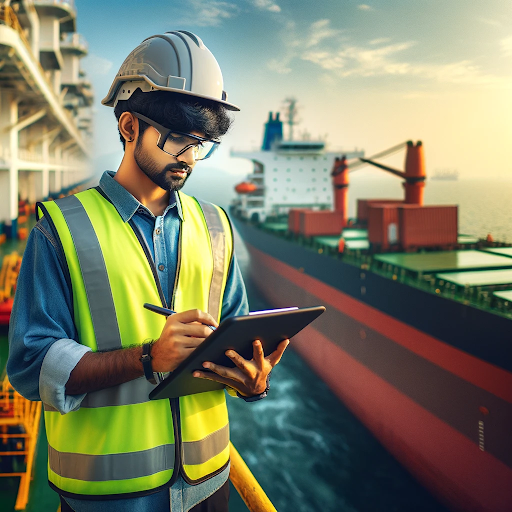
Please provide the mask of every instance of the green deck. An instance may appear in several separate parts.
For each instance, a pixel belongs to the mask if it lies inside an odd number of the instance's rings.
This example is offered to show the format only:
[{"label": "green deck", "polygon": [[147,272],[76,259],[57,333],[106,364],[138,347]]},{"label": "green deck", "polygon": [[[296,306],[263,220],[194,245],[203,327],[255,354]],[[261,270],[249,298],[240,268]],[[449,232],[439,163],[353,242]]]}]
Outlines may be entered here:
[{"label": "green deck", "polygon": [[320,236],[316,237],[313,237],[315,242],[318,244],[323,245],[337,249],[339,244],[340,236]]},{"label": "green deck", "polygon": [[288,223],[278,222],[271,222],[263,224],[264,229],[275,232],[284,232],[288,231]]},{"label": "green deck", "polygon": [[346,249],[353,250],[368,250],[370,247],[369,241],[366,239],[356,239],[354,240],[346,240],[345,247]]},{"label": "green deck", "polygon": [[459,234],[457,240],[458,244],[465,245],[471,245],[476,244],[480,241],[479,240],[478,238],[471,235]]},{"label": "green deck", "polygon": [[378,261],[392,265],[396,267],[416,272],[427,273],[450,271],[478,269],[485,269],[512,268],[512,259],[507,257],[476,250],[465,250],[461,251],[446,251],[422,253],[398,253],[377,255],[373,258]]},{"label": "green deck", "polygon": [[490,286],[504,284],[512,284],[512,270],[483,270],[481,271],[453,272],[454,273],[437,273],[435,278],[449,282],[461,287]]},{"label": "green deck", "polygon": [[347,228],[349,229],[344,229],[342,232],[342,236],[345,240],[366,239],[368,238],[368,231],[365,229],[353,229]]},{"label": "green deck", "polygon": [[512,290],[505,290],[507,291],[502,291],[494,292],[493,294],[494,296],[504,300],[512,302]]},{"label": "green deck", "polygon": [[484,251],[492,253],[509,257],[512,257],[512,247],[503,247],[499,248],[489,248]]}]

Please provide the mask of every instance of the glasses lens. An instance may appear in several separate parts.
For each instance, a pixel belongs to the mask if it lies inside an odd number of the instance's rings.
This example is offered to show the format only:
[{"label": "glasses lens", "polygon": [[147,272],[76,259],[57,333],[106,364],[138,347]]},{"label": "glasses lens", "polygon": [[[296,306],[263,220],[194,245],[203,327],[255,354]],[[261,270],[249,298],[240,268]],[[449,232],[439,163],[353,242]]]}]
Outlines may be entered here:
[{"label": "glasses lens", "polygon": [[218,145],[218,143],[210,141],[203,141],[201,142],[196,139],[183,134],[170,132],[163,146],[164,151],[172,155],[177,155],[185,149],[192,147],[195,160],[201,160],[209,157]]}]

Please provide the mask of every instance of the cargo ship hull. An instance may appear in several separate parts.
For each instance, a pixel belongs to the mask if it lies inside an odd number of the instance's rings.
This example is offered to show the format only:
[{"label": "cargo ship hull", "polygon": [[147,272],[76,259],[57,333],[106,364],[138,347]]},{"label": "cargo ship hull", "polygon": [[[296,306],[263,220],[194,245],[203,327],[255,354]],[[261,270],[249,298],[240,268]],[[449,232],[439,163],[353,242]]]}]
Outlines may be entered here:
[{"label": "cargo ship hull", "polygon": [[276,307],[295,305],[302,306],[324,304],[327,308],[326,313],[294,339],[293,346],[332,390],[410,472],[451,509],[469,511],[509,511],[512,507],[512,374],[507,340],[511,342],[512,320],[398,282],[313,250],[294,241],[272,235],[247,222],[234,220],[250,254],[250,269],[254,282],[271,304]]}]

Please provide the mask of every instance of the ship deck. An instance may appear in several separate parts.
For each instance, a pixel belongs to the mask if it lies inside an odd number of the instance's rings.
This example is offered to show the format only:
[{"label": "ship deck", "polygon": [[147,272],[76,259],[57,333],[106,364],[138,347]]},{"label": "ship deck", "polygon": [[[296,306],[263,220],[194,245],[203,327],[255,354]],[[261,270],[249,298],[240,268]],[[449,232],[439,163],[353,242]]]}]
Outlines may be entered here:
[{"label": "ship deck", "polygon": [[[488,243],[471,234],[458,234],[456,247],[452,250],[433,249],[419,252],[391,252],[372,254],[368,236],[368,230],[363,228],[345,228],[339,236],[318,236],[306,237],[299,235],[294,235],[289,232],[287,218],[278,218],[259,224],[258,228],[266,232],[292,241],[321,254],[334,258],[343,259],[344,262],[365,268],[390,279],[446,297],[508,318],[512,318],[512,248],[503,244]],[[339,253],[339,242],[342,237],[344,241],[344,253]]]}]

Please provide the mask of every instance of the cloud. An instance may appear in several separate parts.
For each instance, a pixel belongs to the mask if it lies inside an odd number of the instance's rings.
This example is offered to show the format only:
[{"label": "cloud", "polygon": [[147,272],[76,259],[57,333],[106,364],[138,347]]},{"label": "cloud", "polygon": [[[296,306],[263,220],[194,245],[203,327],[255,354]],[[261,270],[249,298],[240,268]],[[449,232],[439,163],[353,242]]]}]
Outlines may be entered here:
[{"label": "cloud", "polygon": [[306,43],[306,47],[313,47],[317,45],[325,39],[330,39],[339,34],[341,32],[330,27],[330,20],[326,19],[322,19],[312,23],[309,30],[309,37]]},{"label": "cloud", "polygon": [[113,66],[113,62],[94,54],[90,54],[81,61],[81,66],[91,78],[93,76],[103,75],[107,75]]},{"label": "cloud", "polygon": [[374,9],[370,6],[366,4],[360,4],[359,6],[358,4],[358,9],[364,11],[373,11]]},{"label": "cloud", "polygon": [[377,45],[387,43],[391,41],[391,38],[383,37],[385,38],[379,38],[371,40],[369,42],[370,45]]},{"label": "cloud", "polygon": [[502,23],[497,20],[490,19],[486,18],[478,17],[477,20],[478,21],[485,24],[496,27],[501,27],[502,25]]},{"label": "cloud", "polygon": [[512,36],[507,36],[509,37],[503,38],[500,42],[501,48],[504,55],[508,57],[512,57]]},{"label": "cloud", "polygon": [[270,0],[252,0],[253,5],[260,9],[278,13],[281,12],[281,7]]},{"label": "cloud", "polygon": [[178,22],[180,23],[204,27],[209,26],[219,26],[225,20],[236,16],[240,10],[236,4],[217,0],[189,0],[187,8],[188,14]]}]

